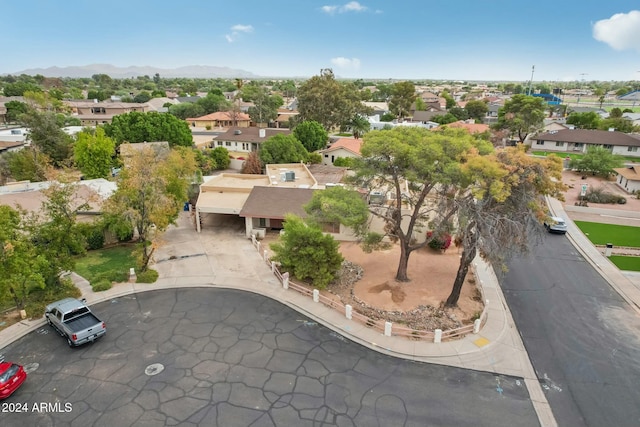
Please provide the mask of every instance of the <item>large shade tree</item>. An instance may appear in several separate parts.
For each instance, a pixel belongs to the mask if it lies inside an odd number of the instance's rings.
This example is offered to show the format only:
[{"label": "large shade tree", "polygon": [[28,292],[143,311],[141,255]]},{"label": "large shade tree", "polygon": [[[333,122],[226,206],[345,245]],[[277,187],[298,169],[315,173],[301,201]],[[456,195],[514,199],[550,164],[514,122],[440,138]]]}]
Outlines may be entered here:
[{"label": "large shade tree", "polygon": [[118,145],[124,142],[134,143],[143,142],[168,141],[171,146],[185,146],[189,147],[193,145],[193,140],[191,132],[187,123],[171,114],[152,112],[143,113],[141,112],[131,112],[114,116],[111,123],[104,125],[106,135],[114,139]]},{"label": "large shade tree", "polygon": [[94,132],[86,130],[77,134],[77,139],[74,145],[74,156],[76,164],[87,179],[102,178],[106,178],[110,176],[113,159],[115,152],[115,142],[110,138],[106,136],[103,128],[97,127]]},{"label": "large shade tree", "polygon": [[47,111],[41,112],[35,109],[29,108],[27,113],[20,115],[20,121],[25,127],[29,128],[28,138],[31,142],[33,148],[47,156],[55,167],[67,166],[72,155],[72,139],[63,129],[57,118],[55,113]]},{"label": "large shade tree", "polygon": [[468,186],[449,189],[453,197],[446,199],[449,203],[456,206],[456,215],[453,220],[456,225],[456,240],[462,247],[460,262],[450,294],[445,302],[445,306],[451,307],[457,304],[469,267],[478,253],[486,260],[497,267],[503,266],[505,261],[512,255],[526,253],[543,230],[540,223],[546,217],[546,207],[543,195],[562,197],[561,162],[559,158],[554,157],[539,159],[528,156],[520,147],[510,147],[487,156],[472,156],[462,167],[462,172],[468,181]]},{"label": "large shade tree", "polygon": [[[492,145],[488,142],[476,139],[465,131],[458,129],[447,129],[440,132],[434,132],[419,128],[398,127],[390,130],[373,131],[365,135],[361,150],[362,158],[357,160],[352,168],[355,172],[354,182],[360,187],[378,191],[379,190],[395,195],[390,205],[371,206],[370,213],[384,221],[386,235],[391,241],[399,244],[401,252],[395,280],[403,282],[410,281],[407,272],[409,256],[414,251],[427,245],[431,239],[419,242],[414,239],[414,233],[425,232],[428,225],[434,232],[434,237],[448,227],[456,210],[455,206],[440,204],[434,196],[442,185],[464,184],[461,166],[474,153],[486,154],[492,151]],[[367,233],[364,240],[365,248],[377,248],[382,241],[383,235]]]},{"label": "large shade tree", "polygon": [[328,134],[321,124],[315,121],[308,120],[299,123],[293,130],[294,136],[300,141],[307,151],[312,152],[325,148],[328,140]]},{"label": "large shade tree", "polygon": [[356,114],[367,114],[372,110],[363,104],[357,87],[351,82],[343,83],[336,81],[333,72],[329,70],[324,70],[320,75],[314,76],[299,87],[297,94],[299,116],[296,120],[312,120],[318,122],[327,130],[347,124]]},{"label": "large shade tree", "polygon": [[300,141],[292,135],[277,134],[269,138],[260,145],[259,157],[263,164],[273,164],[294,163],[298,163],[306,160],[309,154]]},{"label": "large shade tree", "polygon": [[413,83],[408,81],[398,82],[393,84],[391,88],[391,95],[389,99],[389,110],[399,118],[403,118],[409,115],[410,109],[417,96],[415,91],[415,87]]},{"label": "large shade tree", "polygon": [[157,246],[158,238],[165,229],[176,220],[183,205],[188,198],[188,189],[196,170],[196,164],[193,152],[185,149],[173,149],[166,159],[161,159],[151,147],[144,147],[130,158],[118,177],[118,189],[105,204],[104,209],[109,227],[119,235],[118,231],[127,230],[129,224],[134,228],[142,248],[141,269],[145,271]]},{"label": "large shade tree", "polygon": [[518,138],[519,142],[523,143],[529,134],[534,132],[542,128],[546,107],[543,98],[519,94],[513,96],[511,99],[506,101],[504,107],[499,110],[497,125],[495,125],[496,129],[507,129]]}]

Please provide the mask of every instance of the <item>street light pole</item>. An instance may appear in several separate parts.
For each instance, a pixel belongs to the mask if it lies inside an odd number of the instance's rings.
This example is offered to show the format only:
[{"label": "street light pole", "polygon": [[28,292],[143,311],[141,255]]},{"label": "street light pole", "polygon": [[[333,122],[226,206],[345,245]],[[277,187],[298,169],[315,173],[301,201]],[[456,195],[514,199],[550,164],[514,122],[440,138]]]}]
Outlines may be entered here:
[{"label": "street light pole", "polygon": [[530,82],[529,84],[528,95],[531,96],[532,86],[532,82],[534,74],[535,66],[534,64],[532,67],[532,69]]}]

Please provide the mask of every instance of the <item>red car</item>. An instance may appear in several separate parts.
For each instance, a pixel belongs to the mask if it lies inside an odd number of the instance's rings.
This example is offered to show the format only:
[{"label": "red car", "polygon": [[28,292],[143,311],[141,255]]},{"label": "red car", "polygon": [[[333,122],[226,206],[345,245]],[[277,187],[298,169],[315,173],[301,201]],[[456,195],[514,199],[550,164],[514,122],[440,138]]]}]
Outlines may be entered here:
[{"label": "red car", "polygon": [[11,362],[0,363],[0,399],[4,399],[8,397],[19,388],[26,379],[27,375],[22,366]]}]

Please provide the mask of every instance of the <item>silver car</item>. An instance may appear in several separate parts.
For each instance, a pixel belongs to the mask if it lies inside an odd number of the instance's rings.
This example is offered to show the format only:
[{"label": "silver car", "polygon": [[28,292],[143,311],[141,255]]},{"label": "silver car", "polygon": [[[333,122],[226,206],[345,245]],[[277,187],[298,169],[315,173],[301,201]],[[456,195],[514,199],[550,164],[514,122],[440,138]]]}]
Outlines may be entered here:
[{"label": "silver car", "polygon": [[544,223],[545,228],[551,233],[555,233],[564,234],[567,232],[567,224],[563,218],[559,217],[552,216],[547,219]]}]

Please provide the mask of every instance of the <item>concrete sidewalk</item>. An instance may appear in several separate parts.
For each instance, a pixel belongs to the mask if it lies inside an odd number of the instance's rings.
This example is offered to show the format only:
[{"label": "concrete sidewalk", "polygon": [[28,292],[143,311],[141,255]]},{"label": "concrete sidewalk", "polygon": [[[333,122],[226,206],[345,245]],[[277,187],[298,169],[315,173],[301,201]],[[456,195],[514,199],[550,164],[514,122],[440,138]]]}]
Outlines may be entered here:
[{"label": "concrete sidewalk", "polygon": [[[122,283],[116,285],[108,291],[96,293],[91,290],[87,283],[78,283],[89,305],[134,293],[162,289],[186,287],[213,287],[238,289],[260,294],[278,301],[355,342],[382,353],[407,359],[514,376],[523,378],[542,426],[556,426],[555,420],[512,318],[493,270],[479,258],[475,262],[477,278],[483,288],[487,300],[488,318],[479,334],[469,334],[461,339],[439,343],[411,340],[395,336],[388,337],[355,321],[346,319],[342,314],[292,290],[285,290],[264,262],[249,240],[243,237],[243,233],[224,233],[205,228],[200,234],[195,231],[188,213],[182,213],[177,226],[169,229],[163,237],[165,243],[156,251],[154,268],[161,274],[159,280],[153,284]],[[31,321],[23,321],[0,332],[0,348],[45,324],[43,319]]]}]

